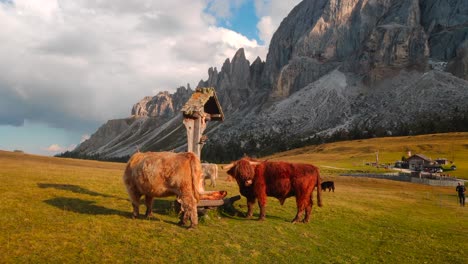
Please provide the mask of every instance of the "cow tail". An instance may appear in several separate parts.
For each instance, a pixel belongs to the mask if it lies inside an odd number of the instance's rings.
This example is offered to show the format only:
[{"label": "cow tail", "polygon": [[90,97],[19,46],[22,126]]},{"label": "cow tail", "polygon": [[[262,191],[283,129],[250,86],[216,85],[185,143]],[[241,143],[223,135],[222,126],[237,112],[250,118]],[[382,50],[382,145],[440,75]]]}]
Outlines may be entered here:
[{"label": "cow tail", "polygon": [[200,184],[201,170],[200,161],[196,160],[198,159],[195,155],[191,155],[190,163],[192,178],[192,183],[193,193],[195,198],[197,202],[200,200],[200,196],[199,189]]},{"label": "cow tail", "polygon": [[321,179],[319,171],[319,168],[317,168],[317,202],[319,207],[322,207],[323,203],[322,205],[321,192],[322,192],[321,187]]}]

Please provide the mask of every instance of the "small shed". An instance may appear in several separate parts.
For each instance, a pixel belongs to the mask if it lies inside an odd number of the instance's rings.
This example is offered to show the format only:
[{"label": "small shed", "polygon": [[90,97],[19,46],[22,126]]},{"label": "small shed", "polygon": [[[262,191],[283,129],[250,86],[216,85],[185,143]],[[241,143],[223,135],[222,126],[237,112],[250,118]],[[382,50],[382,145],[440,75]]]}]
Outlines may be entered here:
[{"label": "small shed", "polygon": [[429,158],[421,154],[415,154],[408,158],[407,161],[409,165],[409,169],[414,170],[422,170],[427,166],[431,165],[432,164],[432,160]]},{"label": "small shed", "polygon": [[434,161],[438,164],[441,165],[448,165],[449,163],[449,161],[445,158],[438,158]]},{"label": "small shed", "polygon": [[207,139],[207,136],[203,134],[208,121],[224,121],[224,115],[214,88],[210,87],[205,87],[203,88],[197,88],[181,110],[184,118],[183,122],[187,131],[187,141],[188,151],[196,154],[201,159],[201,150]]}]

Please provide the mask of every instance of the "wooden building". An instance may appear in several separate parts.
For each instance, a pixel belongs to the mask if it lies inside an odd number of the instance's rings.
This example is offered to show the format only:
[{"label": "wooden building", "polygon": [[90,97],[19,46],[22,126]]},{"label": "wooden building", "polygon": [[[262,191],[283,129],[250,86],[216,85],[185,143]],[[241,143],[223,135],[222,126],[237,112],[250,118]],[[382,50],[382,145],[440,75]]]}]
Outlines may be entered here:
[{"label": "wooden building", "polygon": [[224,121],[224,115],[214,88],[207,87],[205,88],[197,88],[181,110],[184,118],[183,122],[187,131],[188,147],[188,151],[196,154],[201,159],[201,150],[208,136],[202,134],[206,128],[207,122],[212,121]]},{"label": "wooden building", "polygon": [[433,163],[431,159],[421,154],[415,154],[408,158],[407,160],[409,167],[410,170],[422,171],[425,167],[432,165],[432,163]]}]

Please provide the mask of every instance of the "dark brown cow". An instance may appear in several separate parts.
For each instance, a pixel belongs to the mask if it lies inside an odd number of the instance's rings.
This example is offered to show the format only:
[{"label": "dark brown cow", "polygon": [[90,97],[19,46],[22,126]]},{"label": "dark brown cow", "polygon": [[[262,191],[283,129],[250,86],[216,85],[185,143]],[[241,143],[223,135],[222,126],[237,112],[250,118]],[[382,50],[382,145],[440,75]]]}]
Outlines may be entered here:
[{"label": "dark brown cow", "polygon": [[255,162],[248,158],[243,158],[223,168],[228,169],[227,173],[235,178],[239,186],[240,193],[247,198],[247,204],[248,208],[247,217],[250,218],[253,214],[253,207],[257,198],[260,209],[260,213],[259,220],[264,220],[266,212],[265,207],[267,200],[267,196],[278,198],[282,206],[287,197],[296,196],[297,213],[295,217],[292,221],[294,223],[299,221],[305,210],[305,215],[302,221],[305,223],[309,221],[312,209],[312,196],[314,188],[317,187],[317,196],[318,206],[322,207],[320,183],[319,169],[313,165],[282,162],[271,162],[267,161],[261,162]]},{"label": "dark brown cow", "polygon": [[199,190],[201,182],[201,164],[199,159],[192,153],[154,152],[140,153],[138,152],[131,157],[127,164],[123,178],[124,183],[126,187],[133,206],[133,217],[139,217],[140,196],[145,195],[146,213],[146,217],[152,216],[152,206],[154,197],[163,197],[176,195],[178,200],[181,205],[182,214],[179,224],[184,225],[190,217],[191,223],[191,228],[195,227],[198,223],[197,206],[199,199]]}]

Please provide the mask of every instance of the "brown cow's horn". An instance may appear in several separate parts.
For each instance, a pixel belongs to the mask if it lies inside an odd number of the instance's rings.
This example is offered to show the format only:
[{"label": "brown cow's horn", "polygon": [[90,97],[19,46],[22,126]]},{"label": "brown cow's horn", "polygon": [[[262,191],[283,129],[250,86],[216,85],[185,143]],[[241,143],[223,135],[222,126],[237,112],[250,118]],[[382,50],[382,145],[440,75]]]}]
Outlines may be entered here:
[{"label": "brown cow's horn", "polygon": [[257,162],[249,161],[250,165],[254,165],[255,166],[260,164],[262,162]]},{"label": "brown cow's horn", "polygon": [[234,164],[232,163],[227,165],[221,166],[221,169],[226,170],[228,170],[232,168],[233,166],[234,168]]}]

